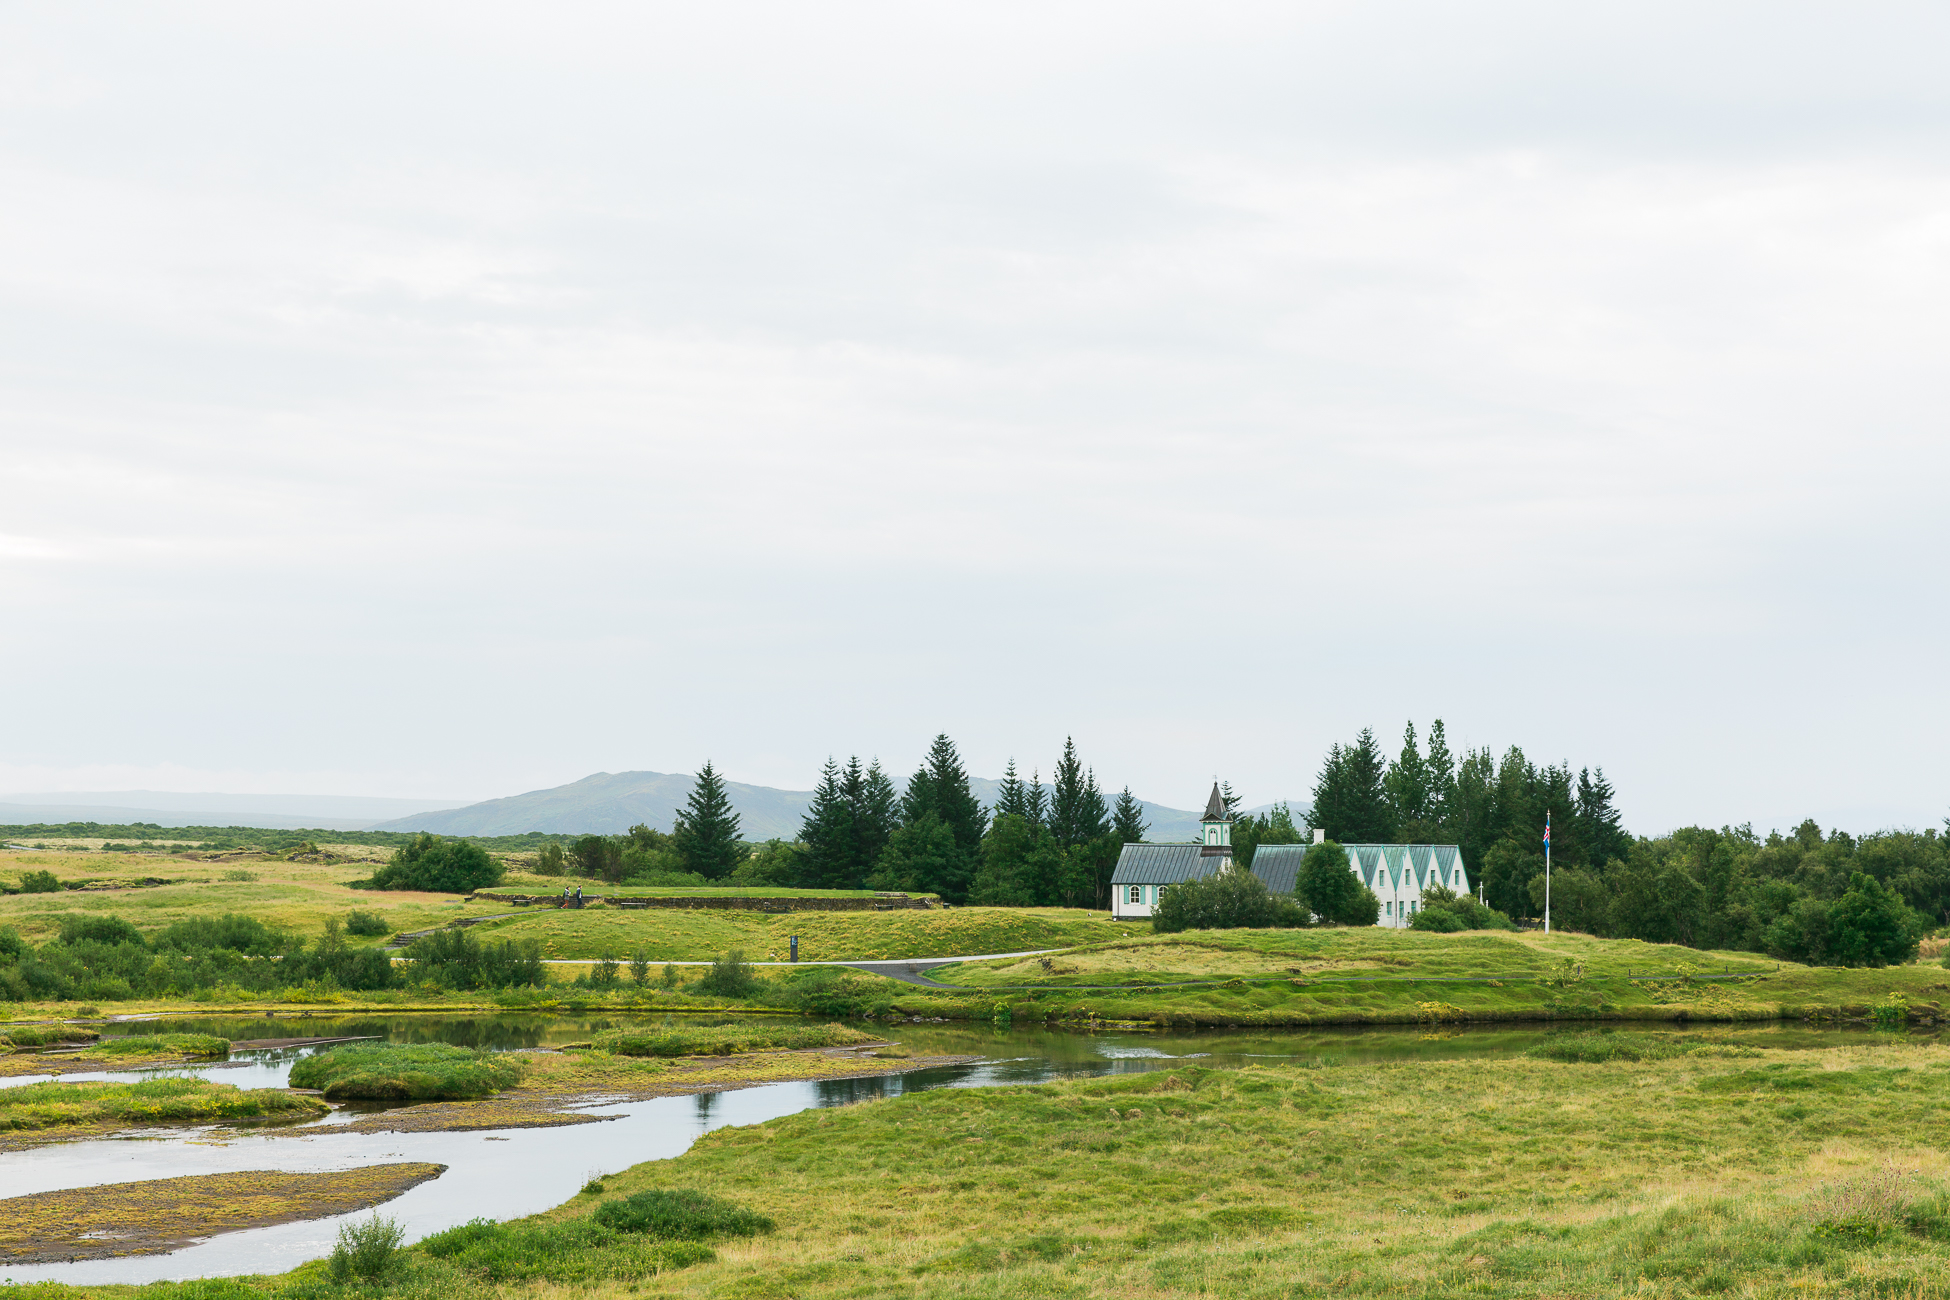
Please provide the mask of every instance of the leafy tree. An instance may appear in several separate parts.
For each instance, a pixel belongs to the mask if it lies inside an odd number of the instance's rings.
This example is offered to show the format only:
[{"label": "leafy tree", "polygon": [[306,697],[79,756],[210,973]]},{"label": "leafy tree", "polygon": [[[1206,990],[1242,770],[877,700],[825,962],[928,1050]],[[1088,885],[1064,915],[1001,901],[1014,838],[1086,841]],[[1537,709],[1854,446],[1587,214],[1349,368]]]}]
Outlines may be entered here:
[{"label": "leafy tree", "polygon": [[1115,804],[1112,820],[1112,832],[1119,844],[1143,843],[1148,830],[1144,819],[1142,806],[1127,786],[1120,793]]},{"label": "leafy tree", "polygon": [[704,994],[734,999],[747,997],[759,989],[760,983],[741,951],[733,949],[715,961],[695,987]]},{"label": "leafy tree", "polygon": [[537,854],[535,873],[542,876],[557,877],[563,875],[566,869],[566,855],[560,843],[551,842],[542,845]]},{"label": "leafy tree", "polygon": [[[1601,937],[1608,935],[1611,894],[1605,883],[1595,872],[1582,868],[1555,868],[1551,874],[1550,905],[1553,930],[1583,933]],[[1544,916],[1545,878],[1540,872],[1531,878],[1528,885],[1529,916]]]},{"label": "leafy tree", "polygon": [[376,871],[367,886],[374,889],[461,893],[471,893],[500,882],[504,871],[480,846],[464,840],[446,840],[436,835],[423,833],[398,848],[385,866]]},{"label": "leafy tree", "polygon": [[1308,925],[1307,911],[1291,898],[1272,894],[1256,876],[1242,868],[1229,868],[1206,877],[1170,886],[1153,910],[1151,920],[1155,933],[1172,933],[1192,929],[1267,928],[1296,928]]},{"label": "leafy tree", "polygon": [[1531,899],[1531,882],[1538,881],[1537,899],[1541,900],[1542,879],[1545,867],[1541,843],[1533,849],[1508,839],[1496,842],[1489,850],[1479,869],[1488,904],[1514,917],[1527,918],[1541,914],[1541,901],[1533,907]]},{"label": "leafy tree", "polygon": [[1365,728],[1352,746],[1333,745],[1316,783],[1308,820],[1310,828],[1324,830],[1329,838],[1338,842],[1373,843],[1393,842],[1395,826],[1393,812],[1383,785],[1385,764],[1371,730]]},{"label": "leafy tree", "polygon": [[1346,849],[1340,844],[1330,839],[1312,845],[1303,857],[1296,881],[1296,893],[1300,901],[1314,915],[1327,922],[1343,925],[1374,925],[1379,918],[1380,902],[1354,873]]},{"label": "leafy tree", "polygon": [[739,817],[732,808],[723,779],[708,760],[697,775],[685,807],[678,813],[672,835],[673,846],[684,868],[708,879],[716,880],[730,875],[746,854],[740,839]]},{"label": "leafy tree", "polygon": [[612,882],[620,881],[625,874],[624,841],[613,837],[598,835],[585,835],[577,839],[568,849],[568,858],[573,864],[575,875]]},{"label": "leafy tree", "polygon": [[812,887],[806,863],[808,851],[804,843],[773,838],[755,847],[726,880],[730,884],[752,887]]},{"label": "leafy tree", "polygon": [[1920,938],[1913,927],[1910,912],[1899,897],[1863,872],[1852,874],[1848,889],[1829,907],[1829,948],[1833,957],[1843,965],[1879,967],[1903,963],[1916,956]]}]

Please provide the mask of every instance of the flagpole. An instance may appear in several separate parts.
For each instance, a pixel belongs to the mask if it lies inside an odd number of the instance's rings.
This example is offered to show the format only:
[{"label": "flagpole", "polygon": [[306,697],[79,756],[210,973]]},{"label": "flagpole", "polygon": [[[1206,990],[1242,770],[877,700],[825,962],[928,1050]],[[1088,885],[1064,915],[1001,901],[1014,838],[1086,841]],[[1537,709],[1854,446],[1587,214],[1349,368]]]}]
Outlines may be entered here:
[{"label": "flagpole", "polygon": [[1550,813],[1547,808],[1546,828],[1544,837],[1546,852],[1546,892],[1544,924],[1545,934],[1551,933],[1551,874]]}]

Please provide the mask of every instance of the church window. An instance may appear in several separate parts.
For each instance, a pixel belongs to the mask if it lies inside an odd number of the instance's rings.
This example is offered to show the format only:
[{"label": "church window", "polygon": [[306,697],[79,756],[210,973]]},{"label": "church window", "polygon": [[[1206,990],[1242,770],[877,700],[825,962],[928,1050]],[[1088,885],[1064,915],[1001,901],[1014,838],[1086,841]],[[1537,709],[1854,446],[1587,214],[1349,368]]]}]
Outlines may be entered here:
[{"label": "church window", "polygon": [[1143,887],[1138,885],[1132,885],[1128,887],[1127,901],[1132,904],[1138,904],[1142,902],[1143,894]]}]

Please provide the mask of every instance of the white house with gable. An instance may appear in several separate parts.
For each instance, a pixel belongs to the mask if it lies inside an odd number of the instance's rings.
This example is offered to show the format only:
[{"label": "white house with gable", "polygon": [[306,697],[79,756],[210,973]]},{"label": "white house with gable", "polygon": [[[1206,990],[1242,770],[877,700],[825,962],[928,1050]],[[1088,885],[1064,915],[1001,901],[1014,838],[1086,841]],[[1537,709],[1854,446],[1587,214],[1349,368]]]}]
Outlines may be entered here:
[{"label": "white house with gable", "polygon": [[1183,882],[1213,875],[1232,866],[1232,818],[1227,812],[1216,782],[1201,820],[1201,841],[1195,842],[1124,845],[1111,880],[1113,920],[1147,919],[1166,890]]},{"label": "white house with gable", "polygon": [[[1407,845],[1343,844],[1351,870],[1383,904],[1376,924],[1397,929],[1409,925],[1421,907],[1424,890],[1439,886],[1461,895],[1472,890],[1458,845]],[[1252,872],[1275,893],[1294,893],[1301,861],[1311,845],[1262,845],[1254,852]],[[1317,830],[1316,841],[1325,837]]]}]

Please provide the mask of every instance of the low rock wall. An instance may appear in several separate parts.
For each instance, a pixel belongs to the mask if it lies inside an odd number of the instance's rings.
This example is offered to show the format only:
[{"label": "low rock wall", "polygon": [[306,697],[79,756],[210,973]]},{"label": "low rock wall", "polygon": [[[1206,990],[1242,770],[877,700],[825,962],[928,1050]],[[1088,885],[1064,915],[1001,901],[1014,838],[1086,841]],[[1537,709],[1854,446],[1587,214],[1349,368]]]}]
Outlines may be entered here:
[{"label": "low rock wall", "polygon": [[[581,898],[582,907],[601,902],[610,907],[629,909],[735,910],[780,913],[815,911],[869,911],[924,910],[941,905],[935,899],[897,894],[850,898],[709,896],[608,897],[586,893]],[[561,907],[563,900],[559,894],[531,895],[480,893],[470,896],[470,900],[519,906]],[[568,907],[577,906],[572,895]]]}]

